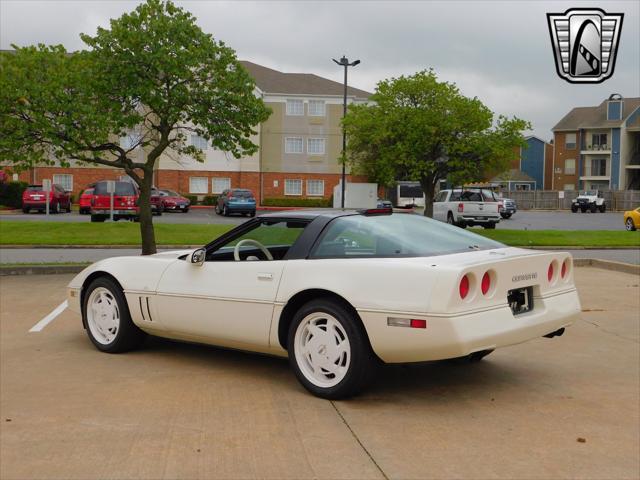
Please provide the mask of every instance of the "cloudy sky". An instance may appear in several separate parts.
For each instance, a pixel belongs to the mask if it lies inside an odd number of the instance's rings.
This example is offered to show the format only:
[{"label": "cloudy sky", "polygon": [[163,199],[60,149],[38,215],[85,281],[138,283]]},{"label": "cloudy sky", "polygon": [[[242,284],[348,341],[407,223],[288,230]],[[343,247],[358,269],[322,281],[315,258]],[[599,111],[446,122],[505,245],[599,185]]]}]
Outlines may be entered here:
[{"label": "cloudy sky", "polygon": [[[532,122],[535,134],[545,139],[551,138],[550,128],[572,107],[597,104],[614,92],[627,97],[640,97],[640,1],[563,2],[523,1],[301,1],[220,2],[204,0],[175,1],[193,13],[202,29],[235,49],[240,58],[288,72],[307,72],[342,81],[341,70],[330,60],[345,54],[352,60],[360,59],[362,63],[350,72],[350,84],[372,92],[379,80],[433,67],[440,78],[456,83],[465,95],[478,97],[497,113],[524,118]],[[600,7],[611,13],[625,13],[614,77],[598,85],[570,85],[556,75],[546,17],[547,12],[562,12],[573,7]],[[140,2],[120,0],[83,0],[72,1],[0,0],[0,48],[10,48],[10,44],[25,45],[37,43],[62,44],[71,51],[83,48],[79,33],[94,33],[97,26],[108,26],[108,20],[132,9]]]}]

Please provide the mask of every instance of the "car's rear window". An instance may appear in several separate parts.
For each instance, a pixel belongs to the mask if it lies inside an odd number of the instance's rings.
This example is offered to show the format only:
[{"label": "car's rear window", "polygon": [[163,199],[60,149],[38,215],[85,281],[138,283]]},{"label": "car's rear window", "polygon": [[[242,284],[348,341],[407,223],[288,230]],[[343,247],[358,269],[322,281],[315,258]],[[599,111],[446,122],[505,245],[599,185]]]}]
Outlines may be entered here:
[{"label": "car's rear window", "polygon": [[25,189],[28,191],[42,191],[43,189],[42,185],[30,185]]},{"label": "car's rear window", "polygon": [[[136,191],[134,185],[130,183],[126,182],[116,182],[114,195],[123,196],[131,196],[136,195]],[[100,182],[95,185],[94,191],[94,195],[108,195],[107,186],[107,182]]]},{"label": "car's rear window", "polygon": [[504,245],[476,234],[461,229],[420,215],[406,214],[393,214],[391,215],[372,216],[354,215],[336,218],[328,226],[311,254],[311,258],[347,258],[370,257],[413,257],[438,255],[504,247]]},{"label": "car's rear window", "polygon": [[86,189],[83,193],[83,194],[88,195],[92,195],[94,193],[94,189],[92,188],[88,188],[90,189]]},{"label": "car's rear window", "polygon": [[253,197],[253,193],[249,190],[232,190],[232,192],[233,196],[241,198],[249,198]]}]

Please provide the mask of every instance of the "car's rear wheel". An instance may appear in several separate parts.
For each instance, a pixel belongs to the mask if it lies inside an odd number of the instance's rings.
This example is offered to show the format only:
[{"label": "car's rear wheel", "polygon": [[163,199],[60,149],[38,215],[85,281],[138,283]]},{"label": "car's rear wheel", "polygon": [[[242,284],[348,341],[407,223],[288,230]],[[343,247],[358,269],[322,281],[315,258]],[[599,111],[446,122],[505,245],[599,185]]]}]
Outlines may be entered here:
[{"label": "car's rear wheel", "polygon": [[290,325],[288,335],[288,350],[290,364],[298,379],[307,390],[319,397],[330,399],[338,399],[351,396],[362,390],[369,382],[375,373],[375,358],[364,331],[355,315],[338,303],[330,300],[315,300],[307,303],[296,313]]},{"label": "car's rear wheel", "polygon": [[53,202],[50,206],[50,209],[52,213],[59,214],[61,211],[60,203],[58,202],[57,201],[54,205]]},{"label": "car's rear wheel", "polygon": [[31,209],[27,207],[23,207],[22,209],[23,213],[28,214],[30,210]]},{"label": "car's rear wheel", "polygon": [[605,213],[606,211],[606,204],[603,203],[599,208],[599,210],[601,213]]},{"label": "car's rear wheel", "polygon": [[495,229],[496,227],[496,223],[494,222],[490,222],[482,226],[486,229]]},{"label": "car's rear wheel", "polygon": [[91,282],[84,296],[82,313],[87,333],[91,341],[99,350],[109,353],[118,353],[130,350],[138,346],[145,334],[133,324],[124,295],[121,289],[112,279],[105,277],[100,277]]},{"label": "car's rear wheel", "polygon": [[90,221],[93,222],[104,222],[106,219],[106,217],[102,215],[91,215]]},{"label": "car's rear wheel", "polygon": [[625,227],[627,231],[635,231],[636,229],[635,225],[632,218],[627,218],[626,222],[625,223]]},{"label": "car's rear wheel", "polygon": [[256,211],[253,211],[249,213],[250,217],[255,217],[256,215]]}]

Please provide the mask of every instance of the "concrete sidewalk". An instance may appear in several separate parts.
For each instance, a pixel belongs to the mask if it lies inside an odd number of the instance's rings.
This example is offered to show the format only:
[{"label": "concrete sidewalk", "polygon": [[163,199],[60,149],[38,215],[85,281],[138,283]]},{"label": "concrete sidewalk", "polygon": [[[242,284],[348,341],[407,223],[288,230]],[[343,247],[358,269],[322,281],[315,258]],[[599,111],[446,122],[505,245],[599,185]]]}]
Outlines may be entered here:
[{"label": "concrete sidewalk", "polygon": [[640,334],[639,330],[640,292],[637,276],[587,268],[576,268],[576,279],[583,307],[583,317],[560,338],[542,338],[497,351],[478,364],[462,365],[439,363],[384,367],[370,390],[350,401],[330,402],[310,396],[295,379],[286,361],[262,356],[150,338],[140,351],[119,355],[98,353],[85,335],[78,316],[66,310],[39,334],[27,331],[64,300],[64,287],[72,276],[2,278],[0,286],[0,478],[58,478],[365,479],[470,479],[485,478],[510,479],[637,478],[640,467]]}]

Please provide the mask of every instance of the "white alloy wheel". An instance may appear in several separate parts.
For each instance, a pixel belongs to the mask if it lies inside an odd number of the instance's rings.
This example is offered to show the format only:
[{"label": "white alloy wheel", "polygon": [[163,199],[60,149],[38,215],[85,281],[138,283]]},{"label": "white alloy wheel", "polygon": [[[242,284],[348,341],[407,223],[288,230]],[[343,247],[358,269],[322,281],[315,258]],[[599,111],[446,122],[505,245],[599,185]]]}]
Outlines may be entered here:
[{"label": "white alloy wheel", "polygon": [[111,291],[103,287],[97,287],[91,293],[87,302],[86,315],[87,325],[90,330],[93,337],[97,342],[103,345],[109,345],[116,339],[120,326],[121,316],[117,301]]},{"label": "white alloy wheel", "polygon": [[301,372],[307,380],[317,387],[326,388],[332,387],[340,383],[347,374],[351,360],[351,346],[345,330],[341,323],[333,316],[325,312],[314,312],[302,319],[295,332],[294,349],[296,362]]}]

